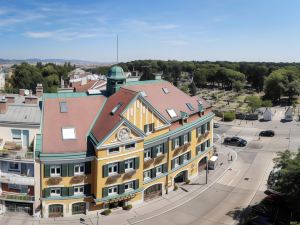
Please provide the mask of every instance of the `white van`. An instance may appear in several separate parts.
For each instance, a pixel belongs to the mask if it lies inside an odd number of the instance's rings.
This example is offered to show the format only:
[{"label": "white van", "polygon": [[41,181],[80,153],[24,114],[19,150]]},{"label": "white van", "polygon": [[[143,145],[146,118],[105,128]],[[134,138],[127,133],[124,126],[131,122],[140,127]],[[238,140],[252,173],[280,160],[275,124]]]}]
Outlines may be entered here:
[{"label": "white van", "polygon": [[208,168],[213,170],[217,167],[218,163],[218,156],[213,156],[209,159],[208,164]]}]

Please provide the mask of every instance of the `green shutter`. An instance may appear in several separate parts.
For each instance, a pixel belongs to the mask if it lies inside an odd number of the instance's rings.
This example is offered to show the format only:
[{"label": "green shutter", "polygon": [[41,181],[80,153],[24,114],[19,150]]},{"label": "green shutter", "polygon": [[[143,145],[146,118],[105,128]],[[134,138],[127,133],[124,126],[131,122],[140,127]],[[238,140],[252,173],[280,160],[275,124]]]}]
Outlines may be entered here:
[{"label": "green shutter", "polygon": [[125,185],[124,184],[120,184],[119,186],[118,184],[118,194],[123,194],[125,191]]},{"label": "green shutter", "polygon": [[23,193],[27,194],[28,190],[28,186],[26,185],[21,185],[21,189],[20,192]]},{"label": "green shutter", "polygon": [[168,163],[164,163],[166,164],[163,164],[163,173],[166,173],[168,170]]},{"label": "green shutter", "polygon": [[44,197],[46,198],[50,196],[50,188],[45,188],[44,191]]},{"label": "green shutter", "polygon": [[134,167],[135,169],[139,169],[139,157],[136,157],[134,160]]},{"label": "green shutter", "polygon": [[125,161],[122,161],[118,163],[118,173],[121,174],[125,172]]},{"label": "green shutter", "polygon": [[74,187],[72,186],[73,187],[69,187],[69,196],[73,196],[74,194]]},{"label": "green shutter", "polygon": [[45,178],[50,177],[50,165],[44,164],[44,176]]},{"label": "green shutter", "polygon": [[61,188],[61,192],[62,194],[60,195],[64,196],[68,196],[69,192],[69,188],[67,187],[63,187]]},{"label": "green shutter", "polygon": [[107,177],[108,175],[108,165],[103,165],[103,177]]},{"label": "green shutter", "polygon": [[188,142],[191,142],[191,132],[188,132]]},{"label": "green shutter", "polygon": [[68,175],[68,164],[62,164],[61,167],[61,176],[63,177],[67,177]]},{"label": "green shutter", "polygon": [[147,125],[144,125],[144,133],[147,133]]},{"label": "green shutter", "polygon": [[198,138],[199,134],[198,129],[199,131],[199,127],[197,127],[196,130],[196,138]]},{"label": "green shutter", "polygon": [[179,164],[180,166],[183,162],[183,155],[179,156]]},{"label": "green shutter", "polygon": [[210,131],[210,122],[208,122],[207,125],[207,130]]},{"label": "green shutter", "polygon": [[192,159],[191,158],[191,152],[188,152],[187,155],[188,160]]},{"label": "green shutter", "polygon": [[175,139],[176,138],[172,139],[172,151],[175,147]]},{"label": "green shutter", "polygon": [[102,188],[102,196],[103,198],[108,196],[108,188],[106,187],[104,188]]},{"label": "green shutter", "polygon": [[168,152],[169,148],[168,150],[169,146],[169,142],[168,141],[164,143],[163,146],[163,152],[164,154]]},{"label": "green shutter", "polygon": [[171,161],[171,169],[174,169],[175,163],[174,159],[172,160]]},{"label": "green shutter", "polygon": [[84,194],[86,195],[90,195],[91,193],[91,184],[87,184],[85,185],[84,186]]},{"label": "green shutter", "polygon": [[85,162],[85,174],[91,174],[91,161],[87,161],[89,162]]},{"label": "green shutter", "polygon": [[184,143],[184,135],[183,135],[179,137],[180,141],[179,140],[179,144],[181,147]]},{"label": "green shutter", "polygon": [[135,190],[139,188],[139,179],[137,179],[138,180],[135,180],[133,185],[135,186],[133,187]]},{"label": "green shutter", "polygon": [[155,178],[156,176],[156,170],[157,169],[153,168],[151,170],[151,178]]},{"label": "green shutter", "polygon": [[154,158],[158,155],[157,154],[156,147],[151,147],[151,157]]},{"label": "green shutter", "polygon": [[68,164],[68,175],[69,177],[74,176],[74,164]]}]

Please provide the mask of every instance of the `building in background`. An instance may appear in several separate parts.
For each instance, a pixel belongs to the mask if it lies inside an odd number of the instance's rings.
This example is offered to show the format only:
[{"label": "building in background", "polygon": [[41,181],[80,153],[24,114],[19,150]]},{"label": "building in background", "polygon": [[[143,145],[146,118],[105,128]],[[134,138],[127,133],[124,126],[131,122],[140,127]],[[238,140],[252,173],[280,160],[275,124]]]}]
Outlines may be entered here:
[{"label": "building in background", "polygon": [[6,76],[7,76],[3,68],[0,67],[0,90],[4,90],[5,86],[5,84]]}]

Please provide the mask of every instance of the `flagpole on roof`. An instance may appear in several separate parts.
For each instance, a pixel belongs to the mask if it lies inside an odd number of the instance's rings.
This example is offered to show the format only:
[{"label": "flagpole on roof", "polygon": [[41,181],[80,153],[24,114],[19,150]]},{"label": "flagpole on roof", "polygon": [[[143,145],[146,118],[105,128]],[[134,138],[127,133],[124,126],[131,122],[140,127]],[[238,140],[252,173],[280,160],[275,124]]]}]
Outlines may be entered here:
[{"label": "flagpole on roof", "polygon": [[117,36],[117,65],[118,63],[118,34]]}]

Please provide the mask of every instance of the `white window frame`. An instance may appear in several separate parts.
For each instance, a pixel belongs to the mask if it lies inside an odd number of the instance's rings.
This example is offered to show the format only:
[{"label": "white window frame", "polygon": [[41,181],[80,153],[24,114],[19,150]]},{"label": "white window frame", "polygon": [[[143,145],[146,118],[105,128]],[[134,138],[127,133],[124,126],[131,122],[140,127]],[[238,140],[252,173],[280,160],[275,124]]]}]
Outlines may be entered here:
[{"label": "white window frame", "polygon": [[174,109],[167,109],[167,112],[172,119],[177,117],[177,115]]},{"label": "white window frame", "polygon": [[148,149],[144,151],[144,159],[150,159],[151,157],[151,149]]},{"label": "white window frame", "polygon": [[[11,132],[12,140],[19,141],[23,140],[22,139],[22,133],[23,133],[21,129],[11,129]],[[20,138],[14,138],[13,130],[14,131],[20,132]]]},{"label": "white window frame", "polygon": [[129,160],[125,160],[124,165],[125,168],[125,172],[129,171],[134,170],[134,159],[127,159]]},{"label": "white window frame", "polygon": [[[144,175],[143,173],[144,177],[144,180],[148,180],[151,179],[151,170],[148,170],[144,171]],[[149,176],[148,177],[148,175],[149,175]]]},{"label": "white window frame", "polygon": [[108,187],[108,194],[109,196],[113,195],[117,195],[118,193],[118,186],[111,186],[113,187]]},{"label": "white window frame", "polygon": [[159,175],[163,173],[163,166],[161,165],[157,167],[156,168],[156,175]]},{"label": "white window frame", "polygon": [[[118,154],[120,151],[120,147],[115,147],[111,148],[108,148],[107,151],[109,155],[112,154]],[[118,151],[112,151],[111,153],[111,150],[116,149],[118,148]]]},{"label": "white window frame", "polygon": [[[129,192],[133,190],[134,189],[133,186],[134,188],[133,181],[129,182],[128,182],[124,184],[124,188],[125,192]],[[128,186],[126,189],[126,184]]]},{"label": "white window frame", "polygon": [[[21,167],[20,163],[16,162],[8,162],[9,166],[8,164],[8,171],[15,171],[20,172],[21,171]],[[12,165],[19,165],[17,167],[19,168],[13,168],[9,167]]]},{"label": "white window frame", "polygon": [[184,134],[184,138],[182,139],[184,139],[183,143],[185,144],[189,142],[188,138],[188,134]]},{"label": "white window frame", "polygon": [[158,145],[154,148],[156,148],[157,157],[158,156],[163,154],[163,144],[159,144],[161,145]]},{"label": "white window frame", "polygon": [[[146,128],[146,132],[144,133],[149,134],[154,132],[154,125],[155,127],[154,123],[148,123],[150,124],[145,124]],[[150,130],[150,125],[152,125],[152,130]]]},{"label": "white window frame", "polygon": [[[109,176],[113,175],[118,174],[118,163],[112,163],[108,165],[108,174]],[[110,167],[112,171],[110,172],[109,173]]]},{"label": "white window frame", "polygon": [[[75,164],[74,167],[74,175],[83,175],[85,172],[85,164],[83,163],[79,163],[81,164]],[[78,168],[78,172],[76,172],[76,168]]]},{"label": "white window frame", "polygon": [[[60,165],[51,165],[50,168],[50,177],[60,177],[61,175],[61,171],[62,173],[61,169],[62,170]],[[51,170],[54,169],[55,171],[53,174]],[[57,172],[58,168],[60,172],[58,174]]]},{"label": "white window frame", "polygon": [[83,195],[84,193],[84,186],[82,185],[80,186],[74,186],[74,195]]},{"label": "white window frame", "polygon": [[[128,150],[132,150],[136,149],[136,143],[134,142],[135,143],[131,143],[124,145],[124,149],[127,151]],[[127,148],[126,149],[126,145],[135,145],[133,147]]]},{"label": "white window frame", "polygon": [[[59,187],[52,187],[54,188],[50,188],[50,196],[53,197],[61,196],[61,188]],[[52,191],[53,189],[55,193],[52,193]]]},{"label": "white window frame", "polygon": [[178,148],[180,146],[180,142],[179,138],[175,138],[174,143],[174,148]]},{"label": "white window frame", "polygon": [[178,157],[174,159],[174,168],[179,167],[177,166],[181,166],[180,165],[179,157]]},{"label": "white window frame", "polygon": [[187,153],[183,155],[183,163],[184,163],[188,161],[188,154]]},{"label": "white window frame", "polygon": [[63,127],[62,130],[62,139],[65,140],[72,140],[76,139],[76,131],[74,127]]},{"label": "white window frame", "polygon": [[200,137],[202,134],[202,126],[201,126],[197,128],[198,137]]}]

